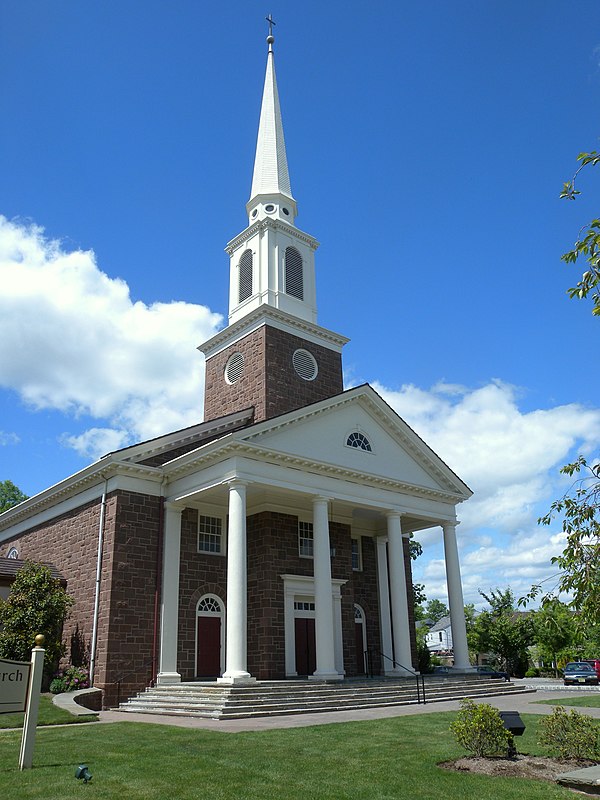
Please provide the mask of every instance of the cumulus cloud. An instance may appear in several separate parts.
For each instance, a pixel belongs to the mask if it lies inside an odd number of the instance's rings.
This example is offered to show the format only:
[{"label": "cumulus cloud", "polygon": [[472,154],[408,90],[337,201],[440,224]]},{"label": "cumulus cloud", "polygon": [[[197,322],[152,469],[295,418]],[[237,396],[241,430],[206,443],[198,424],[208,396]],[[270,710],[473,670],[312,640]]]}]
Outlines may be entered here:
[{"label": "cumulus cloud", "polygon": [[592,453],[600,442],[600,409],[587,409],[577,404],[564,405],[548,409],[523,412],[518,407],[518,393],[515,387],[496,380],[477,389],[440,384],[427,391],[408,384],[396,392],[376,384],[375,388],[388,402],[474,491],[474,497],[460,508],[461,533],[486,525],[508,531],[514,531],[530,523],[535,505],[545,498],[559,480],[556,476],[557,468],[567,460],[575,447],[581,453]]},{"label": "cumulus cloud", "polygon": [[[562,531],[537,525],[537,518],[548,510],[551,502],[568,488],[569,483],[557,471],[579,451],[588,455],[597,452],[600,441],[600,409],[590,409],[574,404],[526,412],[519,409],[519,391],[514,387],[497,380],[477,389],[441,383],[427,391],[409,384],[396,392],[378,384],[374,387],[386,400],[474,491],[474,497],[458,508],[461,525],[457,528],[465,602],[483,603],[478,591],[510,586],[517,597],[526,594],[533,584],[551,580],[556,571],[550,560],[563,550],[564,536]],[[422,564],[415,563],[415,579],[424,583],[427,596],[448,599],[440,528],[418,533],[418,539],[426,549]]]},{"label": "cumulus cloud", "polygon": [[93,251],[67,250],[59,242],[48,240],[40,226],[0,218],[0,385],[13,390],[34,409],[55,409],[74,415],[86,414],[110,425],[93,429],[78,437],[65,436],[63,441],[87,456],[96,457],[106,450],[147,438],[200,421],[202,415],[203,362],[195,347],[215,333],[223,319],[206,307],[182,302],[147,304],[132,300],[126,281],[108,276],[99,268]]}]

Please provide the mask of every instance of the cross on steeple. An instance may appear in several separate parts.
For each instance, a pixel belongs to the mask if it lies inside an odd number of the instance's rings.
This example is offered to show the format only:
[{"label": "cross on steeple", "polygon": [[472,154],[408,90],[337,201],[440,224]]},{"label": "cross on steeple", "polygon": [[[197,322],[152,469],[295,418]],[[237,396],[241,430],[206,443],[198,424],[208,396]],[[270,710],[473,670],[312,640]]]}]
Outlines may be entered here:
[{"label": "cross on steeple", "polygon": [[269,14],[266,18],[267,23],[268,21],[269,27],[269,32],[268,36],[271,37],[273,36],[272,28],[276,23],[274,22],[272,18],[272,14]]}]

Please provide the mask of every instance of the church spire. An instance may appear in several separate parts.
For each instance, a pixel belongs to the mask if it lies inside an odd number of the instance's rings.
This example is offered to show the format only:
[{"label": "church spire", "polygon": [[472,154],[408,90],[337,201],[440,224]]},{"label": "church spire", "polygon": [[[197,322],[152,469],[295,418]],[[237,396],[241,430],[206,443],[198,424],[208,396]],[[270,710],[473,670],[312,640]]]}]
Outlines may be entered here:
[{"label": "church spire", "polygon": [[297,209],[291,189],[275,70],[273,46],[275,39],[272,33],[273,20],[270,15],[267,19],[269,26],[267,63],[261,109],[250,200],[246,205],[250,224],[266,217],[281,219],[289,224],[293,224]]}]

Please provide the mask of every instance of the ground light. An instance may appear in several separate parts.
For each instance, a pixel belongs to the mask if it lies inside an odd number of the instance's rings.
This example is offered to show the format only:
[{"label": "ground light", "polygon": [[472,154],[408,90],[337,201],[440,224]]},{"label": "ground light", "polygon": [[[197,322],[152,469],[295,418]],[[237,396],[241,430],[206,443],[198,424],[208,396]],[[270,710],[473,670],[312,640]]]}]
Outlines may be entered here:
[{"label": "ground light", "polygon": [[[503,711],[499,712],[505,728],[514,736],[520,736],[524,734],[525,726],[518,712],[514,711]],[[508,747],[508,757],[513,758],[518,754],[513,740]]]},{"label": "ground light", "polygon": [[92,779],[92,775],[89,771],[88,766],[84,764],[80,764],[76,770],[75,775],[77,779],[83,780],[84,783],[88,783]]}]

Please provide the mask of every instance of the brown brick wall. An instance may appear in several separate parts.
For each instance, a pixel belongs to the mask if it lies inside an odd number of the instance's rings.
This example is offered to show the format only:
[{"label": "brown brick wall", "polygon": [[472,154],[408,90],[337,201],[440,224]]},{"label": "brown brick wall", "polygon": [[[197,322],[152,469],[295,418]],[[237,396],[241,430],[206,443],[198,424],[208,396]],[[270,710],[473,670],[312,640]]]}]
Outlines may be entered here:
[{"label": "brown brick wall", "polygon": [[[256,423],[335,395],[343,391],[341,354],[270,326],[265,325],[206,361],[204,420],[211,420],[232,412],[254,406]],[[306,349],[314,355],[319,367],[317,378],[313,381],[305,381],[298,376],[292,365],[292,355],[296,349]],[[228,385],[223,377],[227,361],[235,351],[244,354],[244,372],[235,384]]]},{"label": "brown brick wall", "polygon": [[[116,703],[117,689],[115,681],[125,673],[134,672],[124,679],[121,689],[122,698],[147,685],[151,677],[151,671],[156,575],[156,551],[158,540],[159,499],[144,495],[120,491],[108,495],[106,510],[94,685],[105,690],[105,707]],[[97,499],[2,544],[0,555],[5,555],[12,546],[16,546],[22,559],[52,562],[67,579],[67,591],[76,600],[64,630],[68,661],[71,636],[77,628],[88,649],[91,643],[95,592],[96,562],[101,500]]]},{"label": "brown brick wall", "polygon": [[[64,628],[63,640],[67,646],[67,660],[70,655],[69,648],[72,635],[77,627],[88,649],[91,642],[95,587],[96,562],[101,501],[98,499],[36,527],[0,545],[0,555],[6,556],[11,547],[17,547],[20,559],[53,563],[64,576],[67,582],[67,590],[75,602]],[[117,504],[117,494],[107,496],[103,558],[105,576],[112,548],[112,536]],[[106,602],[110,591],[110,582],[104,581],[102,596]],[[106,623],[106,603],[101,604],[100,615],[101,623]],[[103,665],[98,664],[98,677],[103,677],[102,672]]]}]

